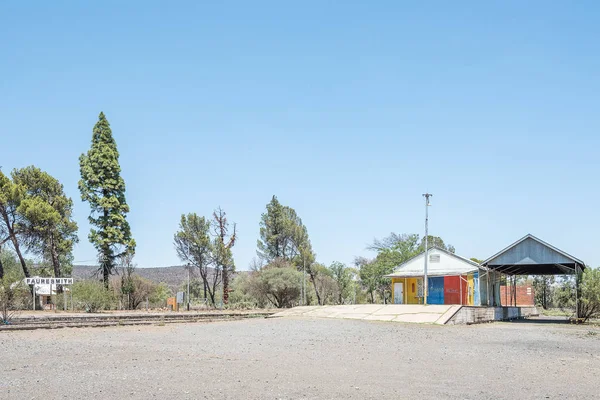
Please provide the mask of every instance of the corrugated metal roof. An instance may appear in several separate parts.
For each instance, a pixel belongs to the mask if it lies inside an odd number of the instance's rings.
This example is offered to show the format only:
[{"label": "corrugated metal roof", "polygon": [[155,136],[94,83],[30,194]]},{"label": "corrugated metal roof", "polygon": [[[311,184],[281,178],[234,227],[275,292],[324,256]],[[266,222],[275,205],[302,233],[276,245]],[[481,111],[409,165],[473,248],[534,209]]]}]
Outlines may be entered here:
[{"label": "corrugated metal roof", "polygon": [[[428,276],[451,276],[462,275],[477,271],[481,268],[477,263],[465,258],[437,247],[432,247],[428,252],[431,261],[431,255],[440,255],[439,262],[428,262]],[[385,276],[390,278],[395,277],[422,277],[424,274],[424,259],[425,251],[408,260],[396,268],[393,273]]]},{"label": "corrugated metal roof", "polygon": [[549,275],[574,273],[577,267],[584,269],[585,265],[582,261],[532,235],[528,234],[514,243],[487,259],[482,264],[489,268],[511,275]]},{"label": "corrugated metal roof", "polygon": [[[544,247],[549,249],[561,256],[567,259],[571,262],[578,264],[585,267],[585,263],[582,261],[559,249],[540,239],[531,234],[527,234],[522,238],[507,247],[494,255],[490,257],[481,264],[485,265],[492,264],[497,265],[506,264],[506,261],[511,261],[516,264],[521,260],[514,259],[516,260],[504,260],[501,262],[495,262],[495,259],[497,259],[501,256],[507,253],[512,249],[516,247],[528,239],[530,239],[540,244]],[[551,263],[561,263],[565,261],[554,256],[555,258],[545,263],[553,262]],[[531,260],[531,262],[525,262],[533,265],[536,261]],[[549,257],[553,255],[552,253],[548,253]]]}]

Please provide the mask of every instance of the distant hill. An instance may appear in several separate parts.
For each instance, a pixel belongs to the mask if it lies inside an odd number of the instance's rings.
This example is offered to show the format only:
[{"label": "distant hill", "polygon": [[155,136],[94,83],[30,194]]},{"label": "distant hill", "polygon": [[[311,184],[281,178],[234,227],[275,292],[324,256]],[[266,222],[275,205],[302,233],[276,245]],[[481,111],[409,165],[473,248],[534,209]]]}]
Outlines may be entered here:
[{"label": "distant hill", "polygon": [[[175,292],[181,287],[184,282],[187,282],[187,269],[183,266],[171,266],[169,267],[137,268],[135,272],[144,278],[148,279],[156,283],[164,282]],[[98,266],[82,265],[74,265],[72,275],[76,280],[87,279],[92,279],[98,270]]]},{"label": "distant hill", "polygon": [[[136,268],[135,272],[144,278],[148,279],[158,284],[159,283],[163,282],[169,286],[174,293],[181,288],[183,284],[187,282],[187,269],[183,266],[170,266],[168,267]],[[87,279],[93,279],[98,270],[98,266],[82,265],[74,265],[72,275],[76,280]],[[192,269],[192,279],[196,278],[200,279],[199,273]],[[246,271],[241,271],[237,273],[246,273]]]}]

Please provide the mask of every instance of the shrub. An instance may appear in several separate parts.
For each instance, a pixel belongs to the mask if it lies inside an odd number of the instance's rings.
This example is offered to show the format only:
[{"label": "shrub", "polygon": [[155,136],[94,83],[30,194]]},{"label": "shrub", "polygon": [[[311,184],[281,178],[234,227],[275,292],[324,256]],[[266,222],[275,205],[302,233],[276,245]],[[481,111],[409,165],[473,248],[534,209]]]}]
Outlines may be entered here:
[{"label": "shrub", "polygon": [[96,312],[102,310],[113,309],[115,306],[115,299],[113,293],[107,290],[101,282],[87,280],[83,281],[77,282],[72,286],[73,296],[73,300],[79,309],[83,309],[87,312]]},{"label": "shrub", "polygon": [[587,268],[582,275],[580,288],[581,292],[580,301],[580,316],[586,321],[592,318],[596,318],[600,317],[600,269]]},{"label": "shrub", "polygon": [[149,302],[155,307],[166,307],[167,299],[172,296],[172,290],[168,287],[166,283],[162,282],[156,285],[154,289],[149,297]]},{"label": "shrub", "polygon": [[5,324],[9,324],[17,311],[22,308],[28,297],[29,293],[27,287],[17,274],[7,273],[0,281],[0,323]]},{"label": "shrub", "polygon": [[267,299],[257,293],[253,289],[253,282],[256,272],[251,273],[238,273],[234,278],[231,285],[231,290],[229,294],[229,303],[228,305],[230,309],[243,309],[262,308],[268,303]]},{"label": "shrub", "polygon": [[277,268],[277,267],[272,268],[266,267],[259,272],[255,278],[254,286],[254,290],[263,295],[277,308],[286,308],[291,307],[299,300],[301,291],[301,284],[302,274],[292,267]]}]

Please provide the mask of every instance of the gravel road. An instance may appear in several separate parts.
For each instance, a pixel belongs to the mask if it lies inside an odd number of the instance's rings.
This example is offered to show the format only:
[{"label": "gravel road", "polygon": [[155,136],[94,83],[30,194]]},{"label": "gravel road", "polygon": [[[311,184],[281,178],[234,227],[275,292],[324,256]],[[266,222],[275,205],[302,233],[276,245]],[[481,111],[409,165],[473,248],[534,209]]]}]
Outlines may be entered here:
[{"label": "gravel road", "polygon": [[459,399],[600,398],[600,329],[592,327],[519,322],[464,326],[441,326],[328,319],[301,319],[281,318],[152,326],[122,326],[106,328],[79,328],[10,332],[0,332],[0,399],[138,399],[159,398],[182,399],[318,399],[444,398]]}]

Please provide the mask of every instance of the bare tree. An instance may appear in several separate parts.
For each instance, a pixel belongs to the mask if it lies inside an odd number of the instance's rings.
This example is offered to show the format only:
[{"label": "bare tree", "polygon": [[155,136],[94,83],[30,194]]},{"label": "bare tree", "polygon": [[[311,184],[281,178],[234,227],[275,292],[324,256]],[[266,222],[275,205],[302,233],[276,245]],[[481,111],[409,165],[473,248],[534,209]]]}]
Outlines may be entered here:
[{"label": "bare tree", "polygon": [[236,223],[233,224],[233,232],[229,236],[229,224],[226,217],[226,213],[219,207],[213,214],[214,225],[213,226],[215,237],[213,248],[213,257],[216,270],[220,270],[222,274],[223,290],[223,303],[228,305],[229,291],[229,275],[234,272],[235,268],[231,248],[235,245],[236,239]]}]

